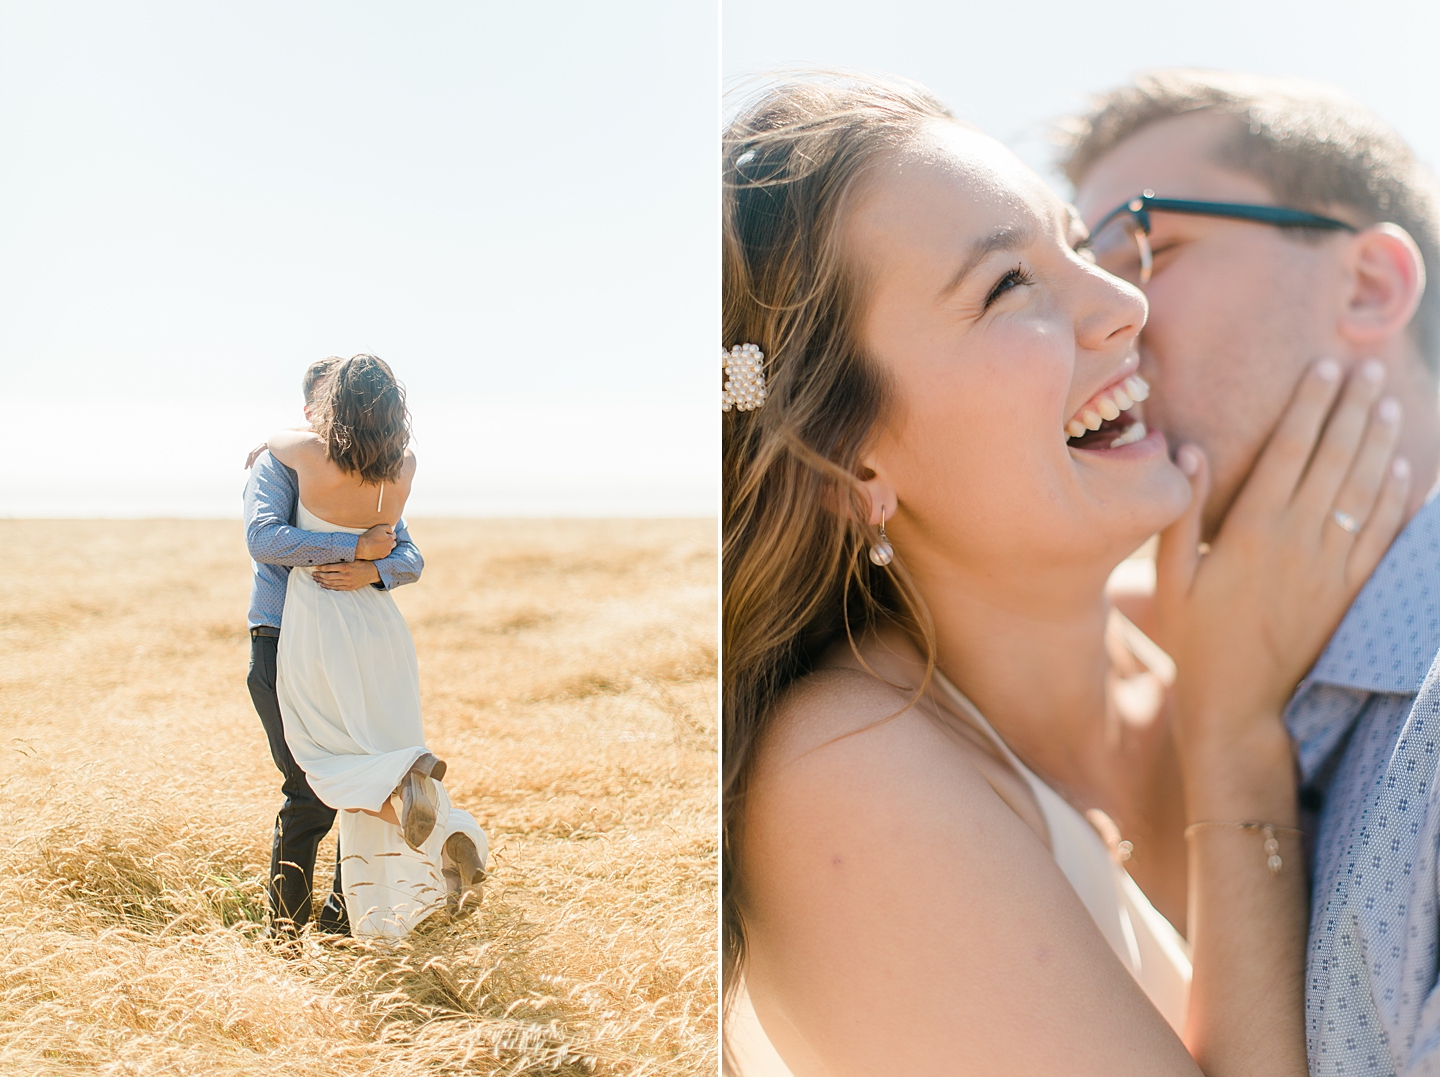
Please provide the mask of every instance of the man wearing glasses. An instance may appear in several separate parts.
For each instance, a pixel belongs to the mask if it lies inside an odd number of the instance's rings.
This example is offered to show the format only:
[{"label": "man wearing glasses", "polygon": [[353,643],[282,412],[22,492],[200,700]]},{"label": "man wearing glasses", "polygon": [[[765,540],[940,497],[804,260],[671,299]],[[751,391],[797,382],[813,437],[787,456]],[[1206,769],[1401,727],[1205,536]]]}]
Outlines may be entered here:
[{"label": "man wearing glasses", "polygon": [[[1207,452],[1214,479],[1204,517],[1210,535],[1218,528],[1306,367],[1327,354],[1348,366],[1377,357],[1404,418],[1397,454],[1413,468],[1410,519],[1289,705],[1312,844],[1314,888],[1305,984],[1307,1043],[1312,1074],[1440,1072],[1440,727],[1440,497],[1426,502],[1440,471],[1440,426],[1436,372],[1440,357],[1440,287],[1426,291],[1425,270],[1440,272],[1439,202],[1433,182],[1398,135],[1353,100],[1311,83],[1206,72],[1160,70],[1105,96],[1076,124],[1064,161],[1098,263],[1134,283],[1147,294],[1151,315],[1141,339],[1141,370],[1153,388],[1144,417],[1175,445],[1193,441]],[[1333,525],[1354,533],[1365,521],[1338,512]]]}]

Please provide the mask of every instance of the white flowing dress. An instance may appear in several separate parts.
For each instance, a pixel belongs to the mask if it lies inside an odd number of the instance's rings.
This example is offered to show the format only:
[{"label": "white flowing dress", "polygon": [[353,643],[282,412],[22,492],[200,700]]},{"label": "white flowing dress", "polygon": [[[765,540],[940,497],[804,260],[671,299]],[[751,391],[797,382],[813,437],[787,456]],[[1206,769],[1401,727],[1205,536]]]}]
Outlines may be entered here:
[{"label": "white flowing dress", "polygon": [[[1154,907],[1112,854],[1098,832],[1075,808],[1026,767],[993,729],[970,700],[937,670],[932,676],[946,698],[988,736],[1005,759],[1026,781],[1040,806],[1048,830],[1052,855],[1115,953],[1165,1019],[1179,1035],[1184,1033],[1192,968],[1186,941]],[[726,1029],[726,1041],[736,1060],[741,1077],[789,1077],[790,1071],[767,1038],[747,995],[741,993]]]},{"label": "white flowing dress", "polygon": [[[312,569],[296,566],[289,575],[277,655],[277,691],[287,744],[319,799],[339,811],[342,885],[353,936],[400,937],[446,903],[447,887],[458,888],[458,880],[442,850],[448,836],[459,831],[473,838],[483,865],[488,857],[488,839],[470,814],[453,806],[441,782],[424,779],[425,793],[436,808],[437,824],[419,853],[409,847],[397,825],[353,809],[380,811],[402,778],[427,750],[421,714],[417,656],[408,626],[388,590],[367,586],[351,591],[328,591],[313,580]],[[307,531],[362,534],[364,529],[341,527],[317,517],[300,504],[296,524]]]}]

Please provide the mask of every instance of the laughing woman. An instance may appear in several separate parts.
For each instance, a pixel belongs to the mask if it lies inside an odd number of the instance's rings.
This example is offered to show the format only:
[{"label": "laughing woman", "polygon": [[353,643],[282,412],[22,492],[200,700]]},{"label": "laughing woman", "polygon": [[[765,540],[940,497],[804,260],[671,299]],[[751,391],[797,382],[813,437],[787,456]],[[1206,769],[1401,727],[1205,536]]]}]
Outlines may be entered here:
[{"label": "laughing woman", "polygon": [[[725,138],[724,329],[728,366],[724,444],[725,973],[731,1062],[800,1075],[957,1074],[1305,1075],[1302,982],[1306,886],[1283,704],[1398,528],[1405,491],[1387,466],[1395,428],[1364,420],[1380,389],[1321,361],[1305,380],[1210,554],[1196,555],[1207,474],[1202,454],[1145,429],[1136,339],[1147,315],[1143,295],[1092,264],[1077,217],[1001,145],[956,123],[931,96],[908,84],[819,76],[769,86],[732,123]],[[1111,612],[1103,590],[1112,568],[1156,531],[1162,531],[1157,602],[1180,673],[1168,707],[1117,692],[1117,664],[1139,671],[1155,649]],[[1338,497],[1375,507],[1357,541],[1331,541],[1324,525]]]}]

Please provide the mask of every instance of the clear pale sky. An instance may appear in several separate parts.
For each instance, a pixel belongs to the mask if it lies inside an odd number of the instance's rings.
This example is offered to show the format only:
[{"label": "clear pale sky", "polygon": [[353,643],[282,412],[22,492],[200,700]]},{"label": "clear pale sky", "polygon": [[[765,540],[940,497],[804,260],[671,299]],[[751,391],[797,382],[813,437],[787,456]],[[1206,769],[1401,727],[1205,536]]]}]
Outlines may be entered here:
[{"label": "clear pale sky", "polygon": [[236,515],[245,451],[274,428],[299,422],[299,376],[312,359],[369,350],[388,360],[411,391],[420,464],[413,513],[713,514],[718,496],[718,244],[717,227],[718,7],[712,0],[529,4],[434,0],[425,3],[0,0],[0,408],[0,449],[11,465],[0,479],[0,515]]},{"label": "clear pale sky", "polygon": [[244,451],[275,427],[297,423],[299,372],[316,357],[370,350],[388,359],[411,390],[421,468],[413,514],[713,513],[718,491],[714,353],[718,338],[717,81],[788,64],[829,64],[889,71],[920,80],[1042,170],[1049,158],[1045,124],[1144,66],[1195,65],[1303,75],[1340,84],[1390,119],[1432,165],[1440,162],[1439,4],[1415,0],[1171,3],[1033,0],[1027,4],[762,0],[714,0],[523,5],[488,2],[213,2],[0,0],[0,401],[1,515],[235,515]]},{"label": "clear pale sky", "polygon": [[723,67],[727,81],[779,67],[806,64],[860,68],[902,75],[930,87],[959,115],[1013,147],[1032,166],[1045,169],[1051,157],[1045,131],[1050,120],[1083,106],[1086,95],[1120,84],[1134,71],[1157,66],[1199,66],[1315,78],[1341,86],[1393,123],[1432,167],[1440,165],[1440,5],[1433,0],[1283,0],[1153,0],[1144,4],[1128,0],[1030,0],[1022,4],[889,0],[882,5],[854,0],[724,0]]}]

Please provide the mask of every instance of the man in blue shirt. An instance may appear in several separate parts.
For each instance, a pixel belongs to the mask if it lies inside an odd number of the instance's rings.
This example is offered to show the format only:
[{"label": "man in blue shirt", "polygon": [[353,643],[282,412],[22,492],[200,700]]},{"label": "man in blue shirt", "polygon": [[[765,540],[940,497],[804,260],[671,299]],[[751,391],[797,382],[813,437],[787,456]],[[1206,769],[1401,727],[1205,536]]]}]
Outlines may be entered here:
[{"label": "man in blue shirt", "polygon": [[[1440,428],[1436,374],[1440,361],[1440,289],[1425,290],[1425,271],[1440,269],[1440,203],[1434,183],[1399,136],[1355,101],[1317,84],[1223,73],[1154,71],[1101,98],[1075,125],[1064,163],[1100,263],[1145,290],[1151,314],[1141,339],[1141,371],[1154,388],[1144,416],[1176,445],[1189,440],[1205,449],[1214,481],[1204,515],[1208,534],[1216,531],[1307,366],[1323,355],[1351,364],[1378,358],[1404,418],[1398,452],[1412,470],[1409,520],[1290,703],[1286,717],[1297,744],[1303,799],[1314,844],[1312,909],[1307,958],[1305,1016],[1311,1074],[1440,1074],[1440,781],[1440,498],[1429,499],[1440,470]],[[1351,532],[1364,521],[1336,512],[1333,525]]]},{"label": "man in blue shirt", "polygon": [[[247,685],[268,739],[272,757],[282,776],[283,802],[275,821],[267,889],[273,928],[284,932],[300,928],[310,919],[316,851],[333,823],[336,812],[316,797],[286,744],[276,689],[276,657],[289,573],[292,566],[320,566],[313,576],[322,586],[337,590],[354,590],[367,586],[389,589],[419,580],[424,561],[401,520],[393,529],[379,525],[360,535],[310,532],[294,527],[299,488],[297,474],[262,450],[252,457],[252,468],[243,494],[246,541],[255,568],[248,616],[252,650]],[[333,890],[322,909],[318,924],[324,930],[348,934],[348,922],[341,892],[338,848]],[[303,380],[307,417],[317,388],[339,359],[329,358],[311,365]]]}]

